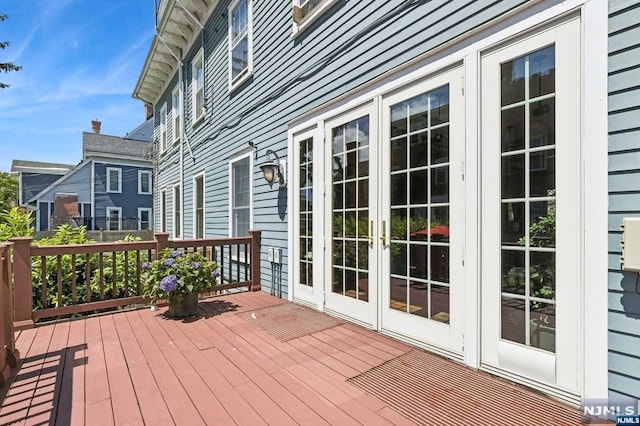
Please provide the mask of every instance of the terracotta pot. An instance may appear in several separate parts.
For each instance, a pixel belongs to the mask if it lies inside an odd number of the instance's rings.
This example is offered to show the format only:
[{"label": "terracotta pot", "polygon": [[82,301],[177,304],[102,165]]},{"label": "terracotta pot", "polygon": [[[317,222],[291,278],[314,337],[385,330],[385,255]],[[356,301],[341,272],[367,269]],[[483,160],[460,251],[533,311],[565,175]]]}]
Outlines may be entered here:
[{"label": "terracotta pot", "polygon": [[171,302],[168,310],[166,316],[174,318],[183,318],[196,315],[198,308],[198,293],[192,293],[183,297],[183,301],[179,303]]}]

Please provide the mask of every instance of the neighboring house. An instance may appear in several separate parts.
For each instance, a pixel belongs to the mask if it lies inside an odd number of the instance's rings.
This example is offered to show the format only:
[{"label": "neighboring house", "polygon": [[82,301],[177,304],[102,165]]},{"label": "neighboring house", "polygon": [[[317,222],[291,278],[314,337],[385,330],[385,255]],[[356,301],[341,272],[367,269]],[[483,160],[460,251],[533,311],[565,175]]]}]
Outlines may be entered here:
[{"label": "neighboring house", "polygon": [[[69,222],[87,226],[88,229],[121,230],[152,229],[153,223],[152,195],[153,191],[152,137],[153,131],[153,118],[149,119],[124,137],[119,137],[100,134],[100,122],[93,121],[93,133],[83,132],[83,161],[56,181],[33,196],[28,200],[36,209],[36,229],[40,231],[50,230],[60,223]],[[65,218],[56,217],[55,210],[56,200],[64,200],[68,204],[76,196],[77,209],[72,215],[69,208],[59,208],[69,216]]]},{"label": "neighboring house", "polygon": [[[625,215],[639,215],[638,156],[638,71],[637,24],[640,13],[639,1],[565,0],[466,2],[439,1],[318,1],[260,2],[249,0],[184,2],[168,0],[159,3],[157,32],[133,95],[155,108],[156,230],[168,231],[174,238],[240,236],[253,228],[262,230],[262,286],[268,291],[349,320],[476,368],[513,380],[570,403],[609,397],[640,398],[640,298],[636,273],[620,274],[619,228]],[[278,162],[284,178],[268,185],[260,168]],[[610,138],[611,177],[607,182],[607,131]],[[283,251],[272,263],[267,253],[272,247]],[[607,112],[607,81],[611,91]],[[607,184],[611,193],[607,213]]]},{"label": "neighboring house", "polygon": [[17,177],[19,184],[19,196],[18,205],[24,207],[28,206],[28,200],[61,177],[74,167],[73,165],[40,162],[34,161],[12,160],[11,174]]}]

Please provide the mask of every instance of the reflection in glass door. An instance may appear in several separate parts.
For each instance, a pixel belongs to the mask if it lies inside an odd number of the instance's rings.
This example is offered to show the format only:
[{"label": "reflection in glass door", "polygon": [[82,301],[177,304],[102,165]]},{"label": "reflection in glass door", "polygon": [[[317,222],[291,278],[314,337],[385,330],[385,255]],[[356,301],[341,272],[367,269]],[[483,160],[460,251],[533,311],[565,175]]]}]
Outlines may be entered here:
[{"label": "reflection in glass door", "polygon": [[366,302],[369,298],[369,275],[368,270],[369,234],[369,116],[364,116],[333,128],[332,133],[332,246],[332,292]]},{"label": "reflection in glass door", "polygon": [[390,261],[391,267],[389,308],[449,324],[449,268],[449,238],[450,234],[449,209],[449,85],[445,85],[395,105],[391,106],[391,184]]},{"label": "reflection in glass door", "polygon": [[501,335],[503,339],[555,352],[555,125],[555,47],[552,45],[501,64],[502,85],[501,90],[501,245]]}]

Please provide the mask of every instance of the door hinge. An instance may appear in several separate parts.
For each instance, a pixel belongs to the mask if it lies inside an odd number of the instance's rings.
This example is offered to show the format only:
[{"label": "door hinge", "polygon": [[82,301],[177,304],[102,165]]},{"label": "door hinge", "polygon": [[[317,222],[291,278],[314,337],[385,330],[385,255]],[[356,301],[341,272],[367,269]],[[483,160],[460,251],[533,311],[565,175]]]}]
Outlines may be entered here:
[{"label": "door hinge", "polygon": [[322,192],[323,196],[326,196],[326,185],[324,182],[322,185]]},{"label": "door hinge", "polygon": [[465,87],[465,81],[464,74],[461,78],[461,93],[463,97],[465,94],[464,85]]},{"label": "door hinge", "polygon": [[461,247],[462,261],[462,265],[464,268],[465,264],[465,247],[463,246]]},{"label": "door hinge", "polygon": [[465,163],[463,160],[461,163],[461,171],[462,181],[466,180],[465,179]]}]

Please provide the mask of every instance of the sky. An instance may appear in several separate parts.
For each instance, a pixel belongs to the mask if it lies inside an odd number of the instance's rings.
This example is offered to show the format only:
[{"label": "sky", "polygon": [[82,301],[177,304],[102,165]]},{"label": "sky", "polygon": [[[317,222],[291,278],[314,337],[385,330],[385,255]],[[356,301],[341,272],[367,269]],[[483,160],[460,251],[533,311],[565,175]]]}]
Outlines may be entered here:
[{"label": "sky", "polygon": [[22,0],[17,1],[0,1],[0,13],[9,15],[8,19],[0,23],[0,41],[10,41],[10,45],[0,52],[0,62],[11,62],[24,68],[19,72],[0,73],[0,80],[12,87],[0,90],[0,171],[10,171],[12,159],[72,164],[78,164],[82,158],[82,132],[91,132],[91,121],[97,119],[102,122],[101,134],[123,136],[145,121],[143,102],[131,97],[151,44],[154,32],[154,0]]}]

